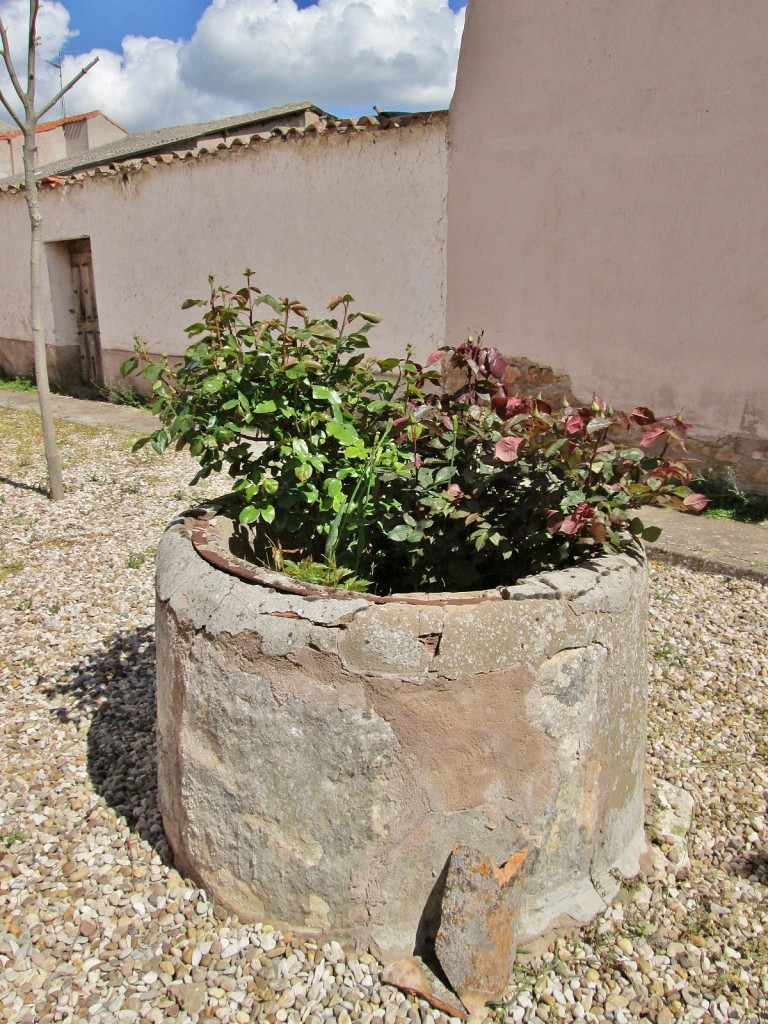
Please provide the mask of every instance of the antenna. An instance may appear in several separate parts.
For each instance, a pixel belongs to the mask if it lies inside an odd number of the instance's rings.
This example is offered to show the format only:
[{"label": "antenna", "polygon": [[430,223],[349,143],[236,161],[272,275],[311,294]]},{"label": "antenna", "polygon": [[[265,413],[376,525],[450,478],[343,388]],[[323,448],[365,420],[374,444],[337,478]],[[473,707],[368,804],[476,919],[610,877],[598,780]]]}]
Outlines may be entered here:
[{"label": "antenna", "polygon": [[[45,62],[59,71],[60,90],[63,89],[63,77],[62,73],[63,53],[60,49],[58,56],[58,62],[52,61],[47,61]],[[61,98],[61,112],[62,118],[66,118],[66,111],[64,94]]]}]

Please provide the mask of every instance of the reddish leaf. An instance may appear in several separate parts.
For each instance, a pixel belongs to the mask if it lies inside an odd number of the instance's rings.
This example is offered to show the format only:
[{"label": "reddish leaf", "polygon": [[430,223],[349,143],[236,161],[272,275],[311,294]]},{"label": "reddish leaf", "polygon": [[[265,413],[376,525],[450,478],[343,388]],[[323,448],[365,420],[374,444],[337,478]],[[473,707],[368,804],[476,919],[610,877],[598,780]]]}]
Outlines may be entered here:
[{"label": "reddish leaf", "polygon": [[514,397],[508,397],[506,403],[506,414],[507,418],[526,412],[528,407],[525,399]]},{"label": "reddish leaf", "polygon": [[607,528],[602,522],[593,522],[590,526],[590,533],[597,544],[604,544],[607,540]]},{"label": "reddish leaf", "polygon": [[506,411],[507,398],[501,390],[491,397],[491,406],[498,415],[503,418]]},{"label": "reddish leaf", "polygon": [[703,511],[709,503],[709,499],[702,494],[693,492],[684,497],[684,504],[688,510],[698,512]]},{"label": "reddish leaf", "polygon": [[662,426],[655,426],[645,432],[640,443],[643,448],[650,448],[656,440],[666,432],[666,428]]},{"label": "reddish leaf", "polygon": [[641,426],[647,426],[655,422],[656,420],[655,414],[647,407],[639,407],[634,409],[631,415],[632,420],[637,424]]},{"label": "reddish leaf", "polygon": [[571,536],[579,532],[581,525],[574,515],[571,515],[564,518],[559,528],[559,531],[567,536]]},{"label": "reddish leaf", "polygon": [[581,502],[576,508],[574,514],[578,520],[582,522],[590,520],[595,516],[595,510],[588,502]]},{"label": "reddish leaf", "polygon": [[564,518],[563,513],[558,510],[551,510],[547,513],[546,520],[546,529],[552,534],[557,533]]},{"label": "reddish leaf", "polygon": [[425,366],[428,367],[438,362],[442,361],[444,356],[444,352],[441,348],[432,352],[429,356],[426,361]]},{"label": "reddish leaf", "polygon": [[524,442],[524,438],[514,437],[502,437],[497,442],[495,448],[495,455],[501,461],[507,463],[514,461],[517,457],[519,449]]},{"label": "reddish leaf", "polygon": [[692,426],[692,424],[684,421],[682,418],[682,414],[678,414],[678,415],[674,417],[674,422],[678,430],[684,435]]},{"label": "reddish leaf", "polygon": [[566,423],[566,432],[569,434],[576,434],[581,432],[583,428],[583,419],[577,414],[570,416]]},{"label": "reddish leaf", "polygon": [[501,380],[507,364],[504,357],[494,346],[486,350],[485,360],[486,372],[491,376]]}]

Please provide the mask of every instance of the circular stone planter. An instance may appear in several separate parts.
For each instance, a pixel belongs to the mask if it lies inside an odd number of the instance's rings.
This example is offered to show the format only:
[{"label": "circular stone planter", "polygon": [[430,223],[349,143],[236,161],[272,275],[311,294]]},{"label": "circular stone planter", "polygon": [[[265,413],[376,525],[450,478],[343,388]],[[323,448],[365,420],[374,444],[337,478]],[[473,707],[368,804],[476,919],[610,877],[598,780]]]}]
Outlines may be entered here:
[{"label": "circular stone planter", "polygon": [[213,897],[245,918],[263,920],[370,946],[387,961],[411,952],[424,909],[454,845],[470,845],[501,865],[522,848],[530,850],[518,932],[523,939],[564,921],[585,922],[606,906],[624,878],[637,874],[646,848],[643,826],[643,788],[647,702],[646,657],[647,569],[641,556],[608,555],[568,570],[546,573],[495,591],[381,598],[304,585],[235,557],[234,524],[221,507],[209,506],[171,524],[160,542],[157,558],[158,745],[159,799],[166,831],[179,868],[199,881]]}]

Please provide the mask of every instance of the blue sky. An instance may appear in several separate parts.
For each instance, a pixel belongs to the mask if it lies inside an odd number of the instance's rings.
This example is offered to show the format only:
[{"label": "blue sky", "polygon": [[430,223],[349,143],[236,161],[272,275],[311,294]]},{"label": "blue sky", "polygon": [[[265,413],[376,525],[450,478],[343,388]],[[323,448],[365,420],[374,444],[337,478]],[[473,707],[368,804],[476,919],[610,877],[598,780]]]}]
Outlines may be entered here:
[{"label": "blue sky", "polygon": [[[127,0],[120,2],[113,0],[68,0],[66,6],[70,13],[71,27],[79,33],[76,39],[70,42],[68,49],[88,50],[99,47],[119,52],[123,38],[127,35],[157,36],[174,40],[191,38],[200,17],[209,4],[209,0]],[[300,0],[299,6],[303,8],[309,5],[305,0]]]},{"label": "blue sky", "polygon": [[[40,38],[39,97],[52,95],[58,87],[58,72],[45,61],[55,61],[63,51],[63,75],[70,78],[95,54],[100,61],[66,98],[67,115],[98,108],[132,131],[215,118],[305,99],[342,116],[371,112],[374,104],[385,109],[426,110],[447,107],[452,96],[464,17],[464,0],[121,0],[42,0],[38,29]],[[0,0],[0,16],[8,29],[19,66],[23,65],[22,51],[28,0]],[[51,116],[62,115],[58,106]]]},{"label": "blue sky", "polygon": [[[71,27],[79,32],[75,48],[82,50],[102,47],[119,52],[122,39],[127,35],[156,36],[175,40],[191,38],[200,17],[209,5],[209,0],[113,0],[70,0],[65,4],[71,15]],[[455,12],[464,7],[466,0],[449,0],[449,6]],[[297,0],[297,6],[301,9],[316,5],[316,0]]]}]

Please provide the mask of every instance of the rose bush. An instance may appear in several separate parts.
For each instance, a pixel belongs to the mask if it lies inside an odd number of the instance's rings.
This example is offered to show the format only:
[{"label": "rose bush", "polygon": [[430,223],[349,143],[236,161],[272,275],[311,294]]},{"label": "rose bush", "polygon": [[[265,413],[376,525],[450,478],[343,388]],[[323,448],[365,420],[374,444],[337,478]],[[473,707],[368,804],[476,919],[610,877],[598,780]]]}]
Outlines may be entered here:
[{"label": "rose bush", "polygon": [[206,310],[186,331],[191,342],[180,365],[150,359],[142,342],[123,368],[125,374],[140,368],[153,384],[153,409],[162,425],[136,445],[151,443],[160,453],[170,445],[188,449],[201,466],[197,478],[227,470],[241,525],[254,527],[254,558],[270,557],[275,568],[300,571],[316,582],[368,581],[377,591],[479,589],[497,586],[533,572],[565,566],[601,551],[628,549],[639,538],[654,540],[658,531],[645,527],[636,511],[648,503],[698,511],[707,500],[690,489],[691,466],[684,456],[687,425],[680,415],[659,417],[643,406],[629,414],[613,410],[596,395],[589,405],[553,407],[540,398],[514,394],[503,382],[505,357],[478,337],[433,353],[423,367],[412,358],[369,358],[367,335],[380,317],[353,310],[352,295],[335,296],[325,317],[312,318],[303,303],[260,293],[247,270],[245,287],[235,291],[212,284],[209,300],[190,299],[183,305]]}]

